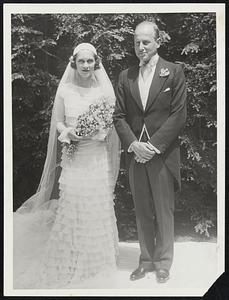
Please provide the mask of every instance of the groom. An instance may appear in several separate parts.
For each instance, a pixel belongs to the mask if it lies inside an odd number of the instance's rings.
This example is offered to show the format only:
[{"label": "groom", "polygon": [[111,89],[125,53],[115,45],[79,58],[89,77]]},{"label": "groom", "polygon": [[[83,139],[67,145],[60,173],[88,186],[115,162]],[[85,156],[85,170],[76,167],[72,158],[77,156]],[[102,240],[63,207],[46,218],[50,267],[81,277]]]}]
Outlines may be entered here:
[{"label": "groom", "polygon": [[157,25],[152,22],[144,21],[136,27],[134,38],[135,53],[139,60],[139,64],[121,72],[116,92],[117,101],[114,116],[114,123],[126,155],[126,164],[129,175],[129,182],[134,201],[139,242],[141,251],[138,268],[130,276],[130,280],[136,280],[144,277],[147,272],[155,270],[157,281],[161,283],[166,282],[169,278],[169,272],[173,258],[174,236],[174,190],[180,187],[181,182],[180,175],[180,154],[178,136],[186,121],[186,87],[185,78],[181,66],[164,60],[156,53],[160,45],[159,32]]}]

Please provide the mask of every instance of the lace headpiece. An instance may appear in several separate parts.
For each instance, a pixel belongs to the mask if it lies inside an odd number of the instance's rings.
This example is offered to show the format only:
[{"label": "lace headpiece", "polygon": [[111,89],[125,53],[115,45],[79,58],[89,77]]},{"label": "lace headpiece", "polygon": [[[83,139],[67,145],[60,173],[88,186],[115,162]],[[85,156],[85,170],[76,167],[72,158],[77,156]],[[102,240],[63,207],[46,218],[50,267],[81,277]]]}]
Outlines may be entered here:
[{"label": "lace headpiece", "polygon": [[75,48],[73,52],[73,55],[76,55],[79,51],[83,50],[87,50],[93,52],[96,56],[97,54],[97,52],[95,48],[92,44],[88,43],[82,43],[77,46]]}]

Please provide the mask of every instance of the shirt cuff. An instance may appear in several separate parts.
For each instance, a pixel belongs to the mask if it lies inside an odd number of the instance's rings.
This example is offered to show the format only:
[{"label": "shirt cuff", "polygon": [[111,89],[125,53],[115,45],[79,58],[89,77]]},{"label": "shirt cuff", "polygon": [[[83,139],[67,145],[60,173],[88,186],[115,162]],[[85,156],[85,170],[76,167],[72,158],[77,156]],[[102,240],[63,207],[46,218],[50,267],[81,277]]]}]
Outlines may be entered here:
[{"label": "shirt cuff", "polygon": [[147,143],[149,144],[153,151],[154,150],[157,154],[161,154],[160,150],[159,150],[148,141]]},{"label": "shirt cuff", "polygon": [[132,146],[134,142],[135,142],[137,141],[133,141],[130,145],[127,151],[128,152],[130,153],[133,152]]}]

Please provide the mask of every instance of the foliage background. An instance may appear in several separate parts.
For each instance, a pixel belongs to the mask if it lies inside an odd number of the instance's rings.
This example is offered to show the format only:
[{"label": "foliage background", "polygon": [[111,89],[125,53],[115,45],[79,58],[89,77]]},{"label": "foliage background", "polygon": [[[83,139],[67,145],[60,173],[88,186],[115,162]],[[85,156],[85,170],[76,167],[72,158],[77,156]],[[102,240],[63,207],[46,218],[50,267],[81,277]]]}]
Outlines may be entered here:
[{"label": "foliage background", "polygon": [[[171,13],[169,14],[18,14],[12,15],[12,78],[13,146],[13,182],[14,206],[15,210],[29,197],[35,192],[39,182],[45,158],[52,105],[58,83],[72,53],[74,46],[81,42],[90,42],[95,46],[115,87],[120,71],[138,62],[133,50],[133,34],[136,24],[144,20],[155,20],[159,27],[162,44],[158,53],[167,60],[183,64],[187,80],[188,96],[188,118],[186,127],[180,136],[182,159],[182,191],[176,198],[176,223],[175,232],[180,235],[183,231],[195,236],[199,233],[208,238],[216,233],[216,145],[217,136],[216,127],[216,27],[215,13]],[[137,239],[133,202],[129,189],[124,163],[122,167],[116,188],[115,206],[118,223],[120,239]]]}]

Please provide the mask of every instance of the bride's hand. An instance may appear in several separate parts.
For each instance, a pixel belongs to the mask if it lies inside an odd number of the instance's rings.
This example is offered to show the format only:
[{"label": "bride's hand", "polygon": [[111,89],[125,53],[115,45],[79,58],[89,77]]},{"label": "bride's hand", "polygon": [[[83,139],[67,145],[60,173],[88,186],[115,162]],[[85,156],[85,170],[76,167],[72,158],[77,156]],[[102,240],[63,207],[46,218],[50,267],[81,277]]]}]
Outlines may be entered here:
[{"label": "bride's hand", "polygon": [[70,140],[75,141],[79,141],[83,139],[83,137],[76,135],[75,131],[73,130],[75,129],[71,129],[68,133],[68,138],[69,136]]},{"label": "bride's hand", "polygon": [[107,135],[107,131],[106,130],[100,129],[98,133],[92,137],[92,140],[103,141],[104,141]]}]

